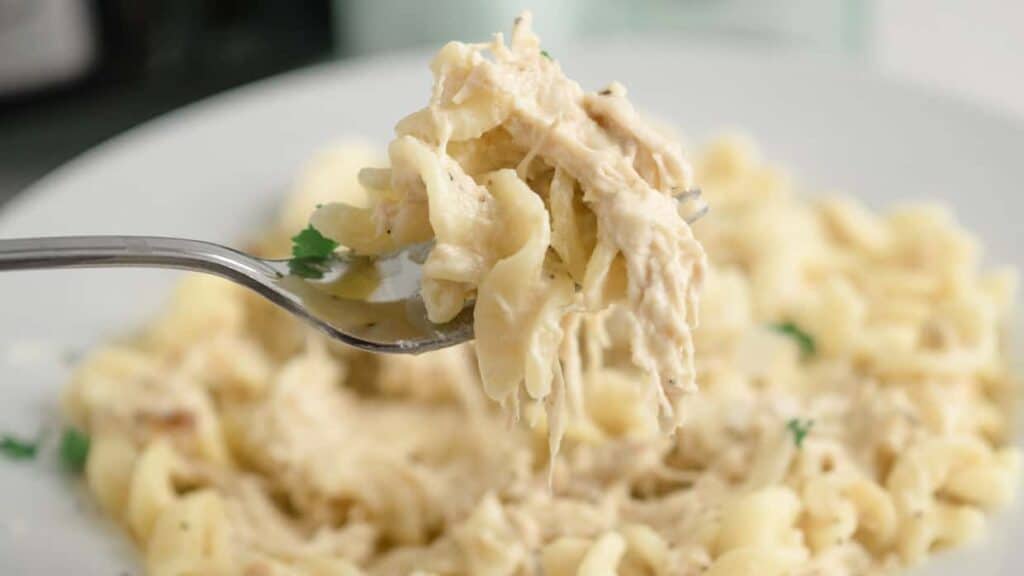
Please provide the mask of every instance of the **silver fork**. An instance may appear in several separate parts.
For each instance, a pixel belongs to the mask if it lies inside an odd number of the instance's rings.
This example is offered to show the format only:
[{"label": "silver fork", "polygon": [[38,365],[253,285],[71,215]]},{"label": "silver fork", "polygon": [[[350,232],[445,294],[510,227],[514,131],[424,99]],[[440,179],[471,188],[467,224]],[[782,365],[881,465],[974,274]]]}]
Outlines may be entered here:
[{"label": "silver fork", "polygon": [[[328,260],[323,276],[316,280],[299,277],[289,271],[289,260],[262,259],[212,242],[175,238],[139,236],[70,236],[14,239],[0,239],[0,271],[33,269],[101,267],[150,267],[183,269],[217,275],[247,287],[339,340],[358,348],[375,352],[398,353],[420,353],[464,342],[473,338],[472,306],[468,306],[449,323],[433,324],[427,318],[419,288],[422,266],[432,246],[432,242],[411,245],[392,253],[372,258],[338,252]],[[676,195],[680,204],[701,199],[701,190],[695,188]],[[692,224],[707,212],[707,205],[702,202],[684,218]]]}]

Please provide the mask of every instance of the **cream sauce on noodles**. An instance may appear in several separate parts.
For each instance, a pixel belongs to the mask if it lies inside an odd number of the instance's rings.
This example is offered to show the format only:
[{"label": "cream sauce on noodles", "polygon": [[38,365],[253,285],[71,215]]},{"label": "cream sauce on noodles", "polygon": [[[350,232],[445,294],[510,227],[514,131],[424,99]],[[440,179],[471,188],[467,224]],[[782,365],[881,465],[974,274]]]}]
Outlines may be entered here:
[{"label": "cream sauce on noodles", "polygon": [[659,413],[666,431],[678,425],[677,400],[696,386],[692,338],[705,257],[672,196],[692,185],[692,175],[678,145],[652,128],[631,107],[620,84],[590,95],[563,74],[558,63],[543,52],[526,14],[517,19],[508,45],[499,34],[491,44],[468,45],[456,42],[445,45],[433,62],[434,90],[428,106],[399,122],[389,151],[391,172],[369,171],[363,182],[378,188],[374,206],[361,213],[373,223],[353,226],[335,214],[352,208],[326,205],[313,223],[337,222],[323,231],[349,247],[390,247],[434,237],[437,243],[424,268],[423,295],[431,321],[448,322],[474,297],[476,350],[484,388],[490,396],[518,413],[520,401],[548,401],[548,415],[553,424],[565,418],[567,390],[581,385],[574,374],[564,374],[568,340],[578,339],[576,315],[598,313],[616,307],[632,342],[631,359],[648,380],[652,411]]},{"label": "cream sauce on noodles", "polygon": [[[428,107],[401,122],[386,163],[364,147],[342,146],[314,157],[278,221],[255,249],[266,256],[283,255],[318,203],[338,202],[315,212],[313,224],[357,251],[371,254],[432,237],[438,242],[427,266],[425,299],[439,321],[475,297],[478,343],[416,356],[376,356],[340,345],[243,288],[210,276],[188,276],[164,311],[135,336],[102,345],[78,367],[64,399],[67,418],[92,438],[84,479],[102,507],[138,543],[149,576],[746,576],[859,576],[891,573],[981,534],[989,512],[1006,504],[1019,486],[1020,450],[1010,442],[1017,386],[1010,371],[1003,329],[1014,303],[1014,273],[982,267],[978,243],[943,209],[923,204],[876,213],[850,200],[809,201],[744,138],[722,138],[695,155],[693,176],[714,210],[695,227],[708,264],[667,196],[692,178],[675,145],[639,121],[614,84],[607,93],[585,94],[541,54],[525,19],[508,44],[448,45],[434,62],[436,86]],[[693,296],[701,279],[706,285],[693,341],[701,391],[682,400],[685,417],[674,436],[663,433],[681,414],[675,399],[692,379],[687,331],[695,322]],[[519,408],[535,426],[511,426],[491,396]],[[563,436],[559,457],[549,441]]]}]

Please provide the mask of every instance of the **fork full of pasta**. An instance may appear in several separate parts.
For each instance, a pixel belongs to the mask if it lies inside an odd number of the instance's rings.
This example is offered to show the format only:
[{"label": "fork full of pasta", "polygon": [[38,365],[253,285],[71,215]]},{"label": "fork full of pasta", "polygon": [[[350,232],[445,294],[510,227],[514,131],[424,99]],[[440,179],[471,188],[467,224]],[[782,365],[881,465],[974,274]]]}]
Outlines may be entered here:
[{"label": "fork full of pasta", "polygon": [[[247,287],[335,338],[355,347],[374,352],[401,353],[419,353],[459,344],[473,338],[473,310],[468,305],[451,321],[436,325],[427,318],[420,290],[424,261],[434,246],[434,241],[413,244],[386,254],[370,256],[336,250],[337,244],[323,237],[311,227],[294,238],[298,252],[290,259],[263,259],[216,243],[180,238],[140,236],[83,236],[0,239],[0,271],[35,269],[129,267],[174,268],[217,275]],[[708,207],[700,203],[701,193],[698,188],[681,193],[676,199],[690,210],[686,220],[693,222],[706,213]]]}]

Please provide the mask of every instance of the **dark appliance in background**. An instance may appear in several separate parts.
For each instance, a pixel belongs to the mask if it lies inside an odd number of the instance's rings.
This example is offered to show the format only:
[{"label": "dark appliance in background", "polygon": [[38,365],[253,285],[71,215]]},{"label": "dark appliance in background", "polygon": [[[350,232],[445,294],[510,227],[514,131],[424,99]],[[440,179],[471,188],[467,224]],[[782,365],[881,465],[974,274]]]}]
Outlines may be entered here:
[{"label": "dark appliance in background", "polygon": [[0,0],[0,201],[75,154],[142,121],[225,89],[328,58],[332,53],[331,0]]}]

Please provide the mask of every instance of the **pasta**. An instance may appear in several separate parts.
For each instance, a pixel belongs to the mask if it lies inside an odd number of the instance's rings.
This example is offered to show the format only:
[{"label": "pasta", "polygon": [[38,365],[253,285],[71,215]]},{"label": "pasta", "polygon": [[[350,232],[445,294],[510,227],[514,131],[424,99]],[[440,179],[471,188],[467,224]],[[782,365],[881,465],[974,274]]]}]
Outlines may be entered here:
[{"label": "pasta", "polygon": [[[1020,450],[1010,443],[1013,384],[1001,329],[1013,307],[1014,273],[981,267],[978,244],[941,207],[909,205],[878,214],[850,199],[808,200],[743,137],[725,135],[696,153],[692,176],[674,172],[649,132],[634,133],[636,173],[701,186],[713,210],[693,231],[708,254],[688,279],[704,282],[700,325],[692,336],[699,393],[671,398],[673,435],[663,433],[666,413],[652,402],[652,372],[685,375],[690,368],[637,361],[635,344],[646,340],[629,297],[630,263],[596,238],[603,215],[581,209],[583,177],[545,162],[555,152],[514,143],[514,129],[494,130],[512,113],[470,90],[448,111],[448,157],[428,135],[409,136],[435,117],[424,111],[402,122],[386,164],[363,147],[344,145],[314,159],[285,209],[255,250],[279,255],[317,203],[332,199],[341,204],[316,210],[312,222],[353,249],[377,251],[436,235],[427,297],[437,320],[476,294],[479,338],[494,328],[531,336],[514,347],[537,350],[528,370],[519,354],[482,361],[487,341],[417,356],[379,357],[339,345],[242,288],[213,277],[188,276],[165,311],[134,337],[98,348],[79,366],[63,400],[68,420],[92,436],[85,481],[105,511],[123,525],[140,548],[149,575],[328,576],[481,575],[485,576],[854,575],[889,574],[983,535],[987,514],[1007,504],[1019,484]],[[448,46],[436,64],[456,82],[479,47]],[[490,396],[516,401],[530,426],[510,426]],[[435,213],[435,206],[464,202],[471,191],[486,199],[458,214]],[[501,300],[546,320],[519,326],[529,314],[500,317]],[[449,171],[466,185],[458,193],[428,183]],[[426,183],[427,201],[411,202],[405,178]],[[500,245],[474,244],[490,228],[506,231]],[[502,372],[489,381],[486,370],[499,365],[528,382],[522,389]],[[509,50],[534,50],[533,39],[520,29]],[[587,279],[595,265],[609,275],[588,295]],[[561,428],[561,446],[548,444],[551,428]],[[611,121],[605,129],[620,135],[628,129]],[[553,366],[550,378],[525,373]],[[614,304],[588,307],[589,296]],[[540,298],[516,300],[527,288]]]},{"label": "pasta", "polygon": [[645,123],[631,107],[620,84],[590,95],[562,74],[559,65],[542,51],[527,13],[517,18],[509,45],[499,36],[490,44],[448,43],[433,60],[434,90],[428,106],[401,120],[388,150],[390,168],[364,171],[363,181],[372,192],[366,206],[345,201],[320,207],[311,220],[318,230],[357,252],[378,253],[433,237],[435,243],[423,268],[422,292],[429,320],[438,323],[450,321],[473,299],[476,351],[482,382],[487,394],[518,415],[527,402],[546,403],[554,447],[558,444],[569,388],[579,388],[577,378],[562,373],[561,343],[576,336],[564,330],[571,317],[617,307],[631,336],[631,359],[649,382],[652,410],[659,413],[665,431],[680,423],[679,400],[695,386],[691,329],[697,324],[697,296],[706,259],[672,196],[692,186],[692,174],[677,145]]}]

